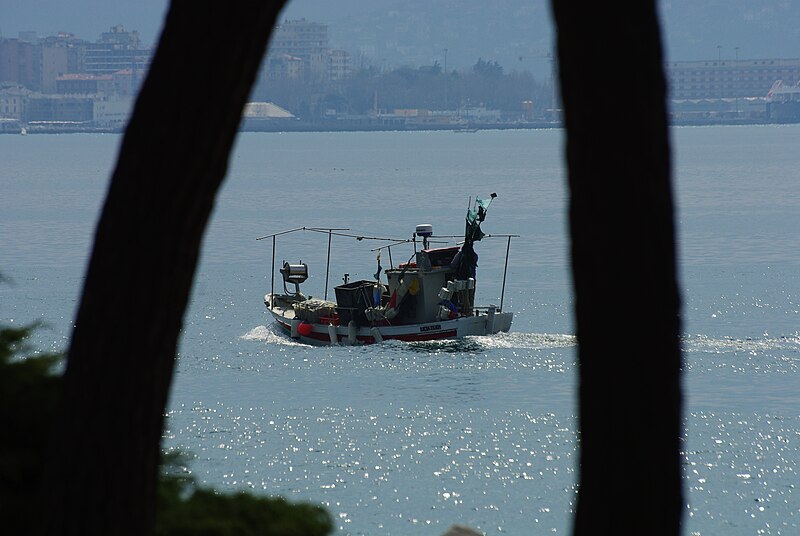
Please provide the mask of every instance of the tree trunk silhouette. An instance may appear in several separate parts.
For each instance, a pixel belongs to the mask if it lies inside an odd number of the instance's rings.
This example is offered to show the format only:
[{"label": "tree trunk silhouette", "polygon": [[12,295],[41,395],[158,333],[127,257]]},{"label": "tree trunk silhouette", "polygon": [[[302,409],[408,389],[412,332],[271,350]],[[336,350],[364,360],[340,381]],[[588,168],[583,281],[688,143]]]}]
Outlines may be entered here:
[{"label": "tree trunk silhouette", "polygon": [[654,0],[613,3],[576,3],[553,0],[567,141],[567,160],[569,172],[571,248],[579,356],[580,400],[580,480],[574,535],[679,535],[682,507],[680,450],[681,424],[679,321],[679,297],[677,292],[670,165],[660,34]]},{"label": "tree trunk silhouette", "polygon": [[164,414],[174,367],[177,343],[205,229],[219,187],[223,179],[243,109],[283,2],[196,3],[183,0],[172,1],[149,73],[127,128],[98,226],[68,356],[63,399],[50,447],[42,497],[44,534],[149,534],[153,527],[157,474]]}]

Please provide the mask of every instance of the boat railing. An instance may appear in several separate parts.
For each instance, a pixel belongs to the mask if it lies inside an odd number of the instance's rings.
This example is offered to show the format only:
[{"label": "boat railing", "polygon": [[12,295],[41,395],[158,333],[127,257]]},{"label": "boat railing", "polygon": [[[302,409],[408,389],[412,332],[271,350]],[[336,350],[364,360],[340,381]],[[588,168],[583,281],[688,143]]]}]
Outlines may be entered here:
[{"label": "boat railing", "polygon": [[[354,238],[359,241],[366,240],[373,240],[390,242],[391,243],[371,250],[372,251],[388,250],[390,267],[393,268],[391,248],[398,245],[414,243],[414,254],[408,262],[407,266],[416,254],[416,235],[409,239],[388,238],[345,233],[351,229],[347,228],[313,227],[303,226],[257,237],[256,240],[272,239],[272,261],[271,284],[271,295],[275,295],[274,283],[275,277],[275,264],[276,242],[277,237],[295,232],[306,231],[328,234],[328,239],[324,299],[327,300],[330,265],[332,235]],[[502,311],[503,307],[511,239],[521,235],[515,234],[486,234],[482,238],[507,238],[507,245],[505,257],[500,303],[498,310]],[[461,235],[443,235],[430,238],[459,238]],[[271,300],[269,309],[273,309],[273,305]],[[428,243],[434,243],[431,239]]]}]

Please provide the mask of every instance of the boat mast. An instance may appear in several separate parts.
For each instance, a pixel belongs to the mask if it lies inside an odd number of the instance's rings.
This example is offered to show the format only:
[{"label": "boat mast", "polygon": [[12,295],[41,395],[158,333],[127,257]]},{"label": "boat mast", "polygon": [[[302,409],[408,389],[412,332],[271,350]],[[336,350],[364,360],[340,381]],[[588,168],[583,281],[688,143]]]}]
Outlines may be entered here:
[{"label": "boat mast", "polygon": [[505,259],[503,280],[502,284],[500,306],[500,311],[503,312],[504,295],[506,280],[508,262],[510,247],[511,240],[512,236],[509,234],[507,242],[507,247]]},{"label": "boat mast", "polygon": [[[276,238],[277,235],[272,235],[272,263],[271,286],[271,296],[274,296],[274,284],[275,262]],[[270,309],[272,310],[274,307],[274,299],[270,299]]]},{"label": "boat mast", "polygon": [[328,229],[328,244],[327,253],[326,272],[325,287],[324,298],[327,302],[328,288],[329,275],[330,261],[331,249],[332,229]]}]

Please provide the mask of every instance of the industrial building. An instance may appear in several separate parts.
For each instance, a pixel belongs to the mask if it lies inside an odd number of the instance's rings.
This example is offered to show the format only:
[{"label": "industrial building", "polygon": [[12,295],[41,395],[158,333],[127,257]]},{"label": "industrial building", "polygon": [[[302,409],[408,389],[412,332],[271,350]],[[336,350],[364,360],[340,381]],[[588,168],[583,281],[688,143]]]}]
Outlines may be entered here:
[{"label": "industrial building", "polygon": [[780,80],[794,84],[800,79],[800,59],[745,59],[741,60],[710,60],[670,62],[665,65],[670,99],[699,99],[765,97],[775,81]]}]

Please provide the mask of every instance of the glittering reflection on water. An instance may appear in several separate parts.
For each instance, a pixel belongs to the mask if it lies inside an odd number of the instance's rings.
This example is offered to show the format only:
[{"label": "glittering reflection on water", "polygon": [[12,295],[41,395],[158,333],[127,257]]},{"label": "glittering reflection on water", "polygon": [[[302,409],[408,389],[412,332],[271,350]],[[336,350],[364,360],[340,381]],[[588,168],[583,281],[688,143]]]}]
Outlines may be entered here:
[{"label": "glittering reflection on water", "polygon": [[780,351],[794,352],[800,356],[800,332],[787,336],[737,339],[732,337],[714,338],[704,335],[688,335],[683,338],[684,348],[687,352],[700,352],[721,354],[732,353],[746,353],[752,355],[769,352]]},{"label": "glittering reflection on water", "polygon": [[701,374],[708,373],[731,372],[778,375],[795,374],[800,370],[800,335],[796,334],[789,336],[737,339],[732,337],[714,338],[703,335],[691,335],[683,337],[683,348],[686,356],[685,365],[686,370]]},{"label": "glittering reflection on water", "polygon": [[796,415],[784,416],[770,414],[702,411],[691,413],[688,417],[686,449],[683,453],[685,486],[688,491],[688,511],[684,525],[688,534],[704,535],[727,534],[779,534],[788,535],[800,533],[800,502],[798,498],[798,461],[800,457],[800,419]]},{"label": "glittering reflection on water", "polygon": [[437,405],[360,409],[352,407],[311,407],[287,411],[280,408],[246,408],[198,402],[191,406],[182,406],[169,413],[169,444],[196,453],[197,478],[233,489],[252,488],[298,500],[312,500],[326,504],[345,534],[414,534],[430,525],[427,534],[441,534],[452,522],[466,523],[490,533],[528,534],[532,525],[542,532],[562,532],[567,525],[574,501],[575,431],[572,417],[560,418],[551,413],[448,409]]},{"label": "glittering reflection on water", "polygon": [[[167,444],[196,452],[195,472],[207,483],[327,502],[344,534],[439,534],[453,522],[468,522],[491,534],[566,534],[574,497],[576,349],[573,328],[564,201],[566,184],[558,155],[563,133],[555,131],[486,131],[462,140],[447,133],[249,134],[242,136],[206,238],[189,310],[186,316],[171,401]],[[686,335],[683,340],[687,438],[685,454],[688,535],[800,534],[796,494],[800,395],[798,376],[800,313],[798,147],[800,126],[675,129],[675,183]],[[499,208],[490,219],[492,232],[524,232],[512,245],[506,301],[516,314],[511,334],[418,346],[398,342],[359,348],[309,348],[261,327],[268,317],[262,298],[269,285],[269,246],[254,247],[253,236],[275,231],[275,221],[372,228],[380,221],[381,232],[404,233],[436,213],[437,232],[458,232],[463,208],[441,206],[456,180],[469,195],[484,191],[488,177],[501,196]],[[2,313],[16,324],[42,319],[49,327],[35,333],[38,348],[61,350],[71,331],[93,224],[105,190],[105,163],[112,161],[119,136],[88,135],[3,137],[8,194],[0,197],[0,250],[10,262],[2,270],[17,283],[2,287]],[[352,199],[379,199],[390,182],[424,187],[429,194],[404,207],[402,219],[391,219],[376,203],[352,203]],[[291,248],[314,268],[307,285],[316,295],[323,290],[324,240],[298,236]],[[374,271],[373,254],[365,266],[348,250],[333,248],[330,273],[369,277]],[[263,207],[287,179],[314,194],[302,203],[271,203],[269,219]],[[501,289],[483,278],[484,304],[496,299]],[[480,270],[497,265],[486,242]],[[621,350],[631,344],[622,325],[616,340]],[[343,177],[335,189],[315,187],[334,176]]]},{"label": "glittering reflection on water", "polygon": [[202,320],[207,338],[200,347],[188,346],[181,354],[168,422],[167,445],[196,453],[194,467],[200,480],[233,489],[247,487],[267,493],[324,503],[335,517],[343,534],[440,534],[454,522],[466,523],[490,533],[528,534],[532,523],[541,532],[567,531],[575,488],[574,336],[520,333],[421,343],[391,341],[371,346],[308,346],[294,342],[267,326],[244,328],[234,340],[214,337],[216,321]]},{"label": "glittering reflection on water", "polygon": [[[198,401],[172,410],[168,418],[167,445],[194,452],[197,478],[227,489],[248,488],[297,500],[310,500],[324,504],[334,516],[342,534],[410,534],[429,526],[431,535],[440,533],[454,521],[466,522],[488,533],[537,533],[564,533],[574,509],[577,454],[574,418],[543,412],[450,409],[433,405],[389,406],[370,409],[341,406],[295,408],[271,407],[242,407]],[[797,534],[800,517],[797,496],[800,418],[772,414],[699,411],[687,414],[683,461],[687,506],[685,526],[686,534]]]}]

